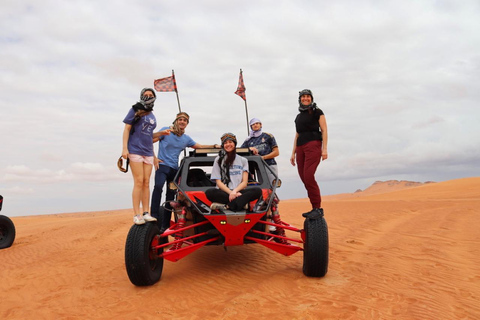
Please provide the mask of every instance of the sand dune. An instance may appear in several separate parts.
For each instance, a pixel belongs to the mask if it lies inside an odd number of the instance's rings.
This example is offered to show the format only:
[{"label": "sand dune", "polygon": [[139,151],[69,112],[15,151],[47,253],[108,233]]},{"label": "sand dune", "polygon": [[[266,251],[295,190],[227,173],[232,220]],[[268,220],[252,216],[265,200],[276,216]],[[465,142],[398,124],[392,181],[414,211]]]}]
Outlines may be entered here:
[{"label": "sand dune", "polygon": [[[161,281],[152,287],[135,287],[129,282],[124,265],[124,244],[131,222],[131,210],[51,215],[12,218],[18,231],[14,246],[0,251],[0,319],[9,319],[312,319],[480,319],[480,236],[480,178],[468,178],[393,190],[386,185],[377,185],[374,193],[362,192],[350,197],[336,198],[332,196],[323,198],[330,236],[330,269],[325,278],[306,278],[302,272],[302,252],[286,257],[258,245],[231,247],[226,251],[220,246],[205,247],[175,263],[166,261]],[[303,222],[300,213],[310,208],[307,199],[281,201],[280,210],[283,220],[300,227]]]},{"label": "sand dune", "polygon": [[423,182],[418,182],[402,180],[390,180],[386,181],[377,181],[367,188],[363,190],[359,189],[353,193],[345,193],[333,195],[326,196],[324,200],[336,200],[350,198],[356,198],[374,194],[381,194],[389,192],[401,190],[433,183],[435,183],[431,181]]}]

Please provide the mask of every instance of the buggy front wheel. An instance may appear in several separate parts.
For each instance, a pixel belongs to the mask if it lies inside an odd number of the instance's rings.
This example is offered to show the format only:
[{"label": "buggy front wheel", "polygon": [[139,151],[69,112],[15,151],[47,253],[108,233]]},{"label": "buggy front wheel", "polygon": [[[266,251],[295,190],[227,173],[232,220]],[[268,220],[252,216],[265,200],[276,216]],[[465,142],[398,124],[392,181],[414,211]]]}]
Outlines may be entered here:
[{"label": "buggy front wheel", "polygon": [[159,281],[163,270],[163,258],[158,256],[163,253],[163,249],[154,250],[153,247],[159,244],[158,238],[156,236],[160,234],[160,232],[156,224],[152,223],[147,223],[143,225],[133,225],[130,230],[127,237],[125,249],[125,261],[127,273],[130,280],[135,286],[147,286],[152,285]]},{"label": "buggy front wheel", "polygon": [[303,263],[303,272],[306,276],[313,277],[323,277],[327,273],[328,267],[329,250],[328,231],[327,224],[323,216],[317,219],[305,219],[304,225],[305,237]]},{"label": "buggy front wheel", "polygon": [[2,249],[10,247],[13,243],[15,238],[16,232],[14,224],[10,218],[6,216],[0,215],[0,249]]}]

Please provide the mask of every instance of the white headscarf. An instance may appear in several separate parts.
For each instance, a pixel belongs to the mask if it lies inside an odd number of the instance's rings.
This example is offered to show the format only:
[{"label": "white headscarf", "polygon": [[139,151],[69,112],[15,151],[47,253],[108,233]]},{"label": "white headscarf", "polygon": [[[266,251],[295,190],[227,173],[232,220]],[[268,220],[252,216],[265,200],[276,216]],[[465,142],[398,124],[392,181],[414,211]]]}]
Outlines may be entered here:
[{"label": "white headscarf", "polygon": [[[248,141],[250,138],[259,137],[262,133],[262,127],[260,127],[260,129],[256,131],[251,130],[249,136],[246,140]],[[262,124],[260,119],[256,118],[252,118],[249,123],[249,124],[251,128],[253,124],[258,123]]]}]

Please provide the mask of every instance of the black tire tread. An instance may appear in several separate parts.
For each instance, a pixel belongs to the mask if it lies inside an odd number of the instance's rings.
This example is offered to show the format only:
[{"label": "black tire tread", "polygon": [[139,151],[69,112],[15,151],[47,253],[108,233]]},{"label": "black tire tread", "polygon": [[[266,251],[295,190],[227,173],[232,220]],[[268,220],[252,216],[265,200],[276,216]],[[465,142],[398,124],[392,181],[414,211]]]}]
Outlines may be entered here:
[{"label": "black tire tread", "polygon": [[159,281],[163,268],[163,258],[157,258],[155,266],[152,270],[150,263],[149,257],[151,242],[154,236],[160,233],[158,227],[152,223],[147,223],[143,225],[133,225],[128,234],[125,247],[125,261],[127,273],[130,280],[135,286],[147,286],[152,285]]},{"label": "black tire tread", "polygon": [[329,247],[328,234],[328,229],[326,221],[323,216],[318,219],[305,219],[304,225],[304,229],[306,233],[304,248],[303,272],[306,276],[313,277],[321,277],[325,276],[328,270]]},{"label": "black tire tread", "polygon": [[0,215],[0,228],[2,232],[3,236],[0,239],[0,249],[2,249],[10,247],[13,243],[15,239],[16,233],[15,227],[13,222],[9,217],[2,215]]}]

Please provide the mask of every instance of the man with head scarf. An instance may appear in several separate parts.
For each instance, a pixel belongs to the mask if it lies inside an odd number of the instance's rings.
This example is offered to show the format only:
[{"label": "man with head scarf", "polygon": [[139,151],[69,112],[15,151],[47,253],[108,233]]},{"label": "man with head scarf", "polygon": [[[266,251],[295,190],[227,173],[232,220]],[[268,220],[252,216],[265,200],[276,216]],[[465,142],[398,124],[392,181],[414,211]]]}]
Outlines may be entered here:
[{"label": "man with head scarf", "polygon": [[277,164],[274,158],[279,155],[279,149],[274,136],[272,134],[262,131],[262,122],[257,118],[252,118],[249,123],[251,128],[250,135],[246,139],[241,146],[243,148],[248,147],[255,155],[259,154],[269,167],[273,170],[274,174],[268,170],[267,171],[269,178],[270,182],[276,179],[275,176],[278,177],[278,171]]},{"label": "man with head scarf", "polygon": [[[157,132],[153,134],[153,142],[159,142],[158,153],[154,160],[155,168],[155,185],[152,194],[151,212],[153,217],[157,218],[159,226],[162,231],[169,228],[171,216],[171,208],[170,201],[174,199],[175,192],[168,187],[169,183],[172,182],[178,170],[179,155],[187,146],[194,149],[201,148],[216,148],[221,146],[215,145],[204,145],[196,143],[189,135],[185,134],[185,130],[189,123],[190,117],[186,112],[179,112],[176,116],[171,126],[167,126],[162,128]],[[169,210],[164,210],[161,206],[161,200],[164,184],[167,184],[166,197],[166,208]],[[171,135],[162,135],[162,132],[167,130],[170,131]]]}]

